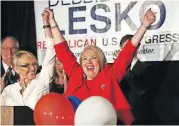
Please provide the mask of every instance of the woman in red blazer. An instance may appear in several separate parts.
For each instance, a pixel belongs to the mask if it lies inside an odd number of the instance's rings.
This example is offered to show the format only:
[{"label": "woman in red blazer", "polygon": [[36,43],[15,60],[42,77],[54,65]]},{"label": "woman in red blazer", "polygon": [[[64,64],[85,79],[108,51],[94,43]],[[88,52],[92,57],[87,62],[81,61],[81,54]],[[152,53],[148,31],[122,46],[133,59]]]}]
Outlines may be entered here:
[{"label": "woman in red blazer", "polygon": [[55,40],[55,45],[54,45],[57,57],[62,63],[64,67],[64,69],[67,74],[69,78],[68,86],[65,95],[72,95],[77,97],[83,100],[91,96],[101,96],[109,100],[113,105],[117,113],[120,120],[125,124],[131,124],[134,119],[132,115],[130,110],[131,108],[118,85],[118,81],[122,79],[126,72],[131,62],[139,44],[149,25],[155,22],[155,14],[149,9],[146,13],[142,24],[139,28],[135,35],[132,37],[131,41],[128,41],[126,45],[117,58],[113,65],[107,65],[106,59],[101,49],[95,46],[88,46],[82,51],[80,59],[80,65],[76,60],[76,58],[70,50],[65,39],[61,33],[55,20],[53,12],[47,7],[44,11],[50,15],[49,20],[54,40]]}]

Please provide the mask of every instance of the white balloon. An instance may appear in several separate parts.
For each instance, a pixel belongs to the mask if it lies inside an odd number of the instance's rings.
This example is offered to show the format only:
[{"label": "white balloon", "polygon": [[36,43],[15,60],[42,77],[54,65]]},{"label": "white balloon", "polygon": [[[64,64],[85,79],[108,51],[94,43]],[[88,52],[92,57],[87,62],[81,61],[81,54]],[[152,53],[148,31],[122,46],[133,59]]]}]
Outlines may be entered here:
[{"label": "white balloon", "polygon": [[103,97],[99,96],[92,96],[83,101],[79,106],[76,111],[75,116],[75,125],[116,125],[117,123],[117,115],[115,110],[113,106],[108,100]]}]

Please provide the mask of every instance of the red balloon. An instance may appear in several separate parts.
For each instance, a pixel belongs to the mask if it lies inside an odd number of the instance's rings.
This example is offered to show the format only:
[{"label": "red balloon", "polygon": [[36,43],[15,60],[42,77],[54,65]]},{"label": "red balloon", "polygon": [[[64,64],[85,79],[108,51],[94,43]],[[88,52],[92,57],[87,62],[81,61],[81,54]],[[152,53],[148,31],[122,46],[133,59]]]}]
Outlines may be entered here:
[{"label": "red balloon", "polygon": [[56,93],[49,93],[41,98],[37,103],[34,110],[34,120],[36,125],[73,125],[74,123],[74,115],[75,113],[72,105],[68,99],[64,96]]}]

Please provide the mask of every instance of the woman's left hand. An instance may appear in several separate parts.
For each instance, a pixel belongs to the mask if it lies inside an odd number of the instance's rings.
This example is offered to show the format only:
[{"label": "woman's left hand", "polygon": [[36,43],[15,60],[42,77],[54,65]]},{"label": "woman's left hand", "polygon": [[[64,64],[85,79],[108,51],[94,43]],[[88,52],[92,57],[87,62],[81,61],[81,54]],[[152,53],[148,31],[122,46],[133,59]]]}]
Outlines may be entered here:
[{"label": "woman's left hand", "polygon": [[49,14],[49,22],[52,20],[54,20],[54,13],[50,8],[46,8],[45,11],[47,11]]},{"label": "woman's left hand", "polygon": [[148,9],[146,13],[145,14],[144,18],[143,23],[146,27],[148,27],[155,22],[156,18],[154,11],[153,13],[151,9],[152,8]]}]

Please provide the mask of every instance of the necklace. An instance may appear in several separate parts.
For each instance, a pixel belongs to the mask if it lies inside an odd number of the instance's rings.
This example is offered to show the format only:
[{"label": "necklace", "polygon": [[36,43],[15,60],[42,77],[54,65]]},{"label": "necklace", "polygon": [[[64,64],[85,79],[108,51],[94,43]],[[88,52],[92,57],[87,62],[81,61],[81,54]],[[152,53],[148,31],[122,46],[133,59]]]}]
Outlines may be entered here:
[{"label": "necklace", "polygon": [[23,95],[23,93],[27,87],[27,85],[33,80],[27,80],[29,79],[25,80],[21,86],[22,88],[20,91],[21,95]]},{"label": "necklace", "polygon": [[23,93],[27,87],[26,85],[23,85],[21,90],[20,91],[21,95],[23,95]]}]

